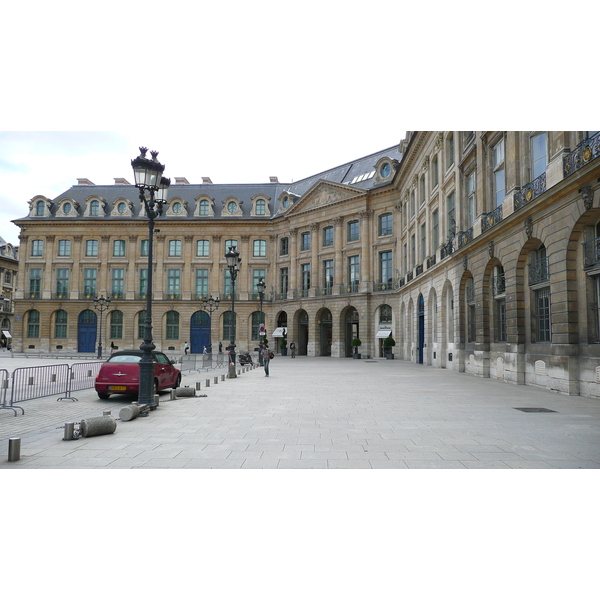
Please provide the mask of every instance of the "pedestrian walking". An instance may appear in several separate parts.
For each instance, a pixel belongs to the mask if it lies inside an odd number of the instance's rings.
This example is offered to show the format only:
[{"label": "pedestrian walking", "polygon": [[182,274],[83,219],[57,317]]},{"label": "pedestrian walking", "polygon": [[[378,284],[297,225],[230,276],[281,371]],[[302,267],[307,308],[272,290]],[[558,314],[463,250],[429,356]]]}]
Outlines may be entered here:
[{"label": "pedestrian walking", "polygon": [[189,346],[187,342],[187,340],[184,344],[184,351],[185,355],[187,355],[189,350]]},{"label": "pedestrian walking", "polygon": [[290,345],[291,357],[291,358],[295,358],[296,354],[296,346],[294,341],[291,341]]},{"label": "pedestrian walking", "polygon": [[111,341],[110,348],[110,353],[112,356],[112,354],[116,348],[114,341]]},{"label": "pedestrian walking", "polygon": [[222,353],[223,351],[223,347],[222,342],[219,342],[219,353]]},{"label": "pedestrian walking", "polygon": [[207,348],[205,345],[203,348],[203,354],[207,354]]},{"label": "pedestrian walking", "polygon": [[267,344],[263,344],[263,350],[261,351],[261,355],[263,360],[263,364],[265,372],[265,376],[269,378],[269,367],[270,361],[274,356],[272,352],[268,348]]}]

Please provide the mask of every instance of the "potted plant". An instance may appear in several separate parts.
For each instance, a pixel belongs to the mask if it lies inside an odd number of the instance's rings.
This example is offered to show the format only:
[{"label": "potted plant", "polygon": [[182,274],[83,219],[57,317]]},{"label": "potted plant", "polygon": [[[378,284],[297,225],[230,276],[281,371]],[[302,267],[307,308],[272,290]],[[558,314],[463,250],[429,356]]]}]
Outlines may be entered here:
[{"label": "potted plant", "polygon": [[394,357],[393,352],[392,354],[393,347],[396,344],[394,339],[393,338],[391,332],[388,337],[384,339],[383,346],[384,344],[384,350],[385,358],[388,359],[393,359]]},{"label": "potted plant", "polygon": [[361,354],[358,353],[358,349],[361,345],[362,343],[360,339],[358,338],[354,338],[351,343],[353,347],[353,358],[356,359],[361,359]]}]

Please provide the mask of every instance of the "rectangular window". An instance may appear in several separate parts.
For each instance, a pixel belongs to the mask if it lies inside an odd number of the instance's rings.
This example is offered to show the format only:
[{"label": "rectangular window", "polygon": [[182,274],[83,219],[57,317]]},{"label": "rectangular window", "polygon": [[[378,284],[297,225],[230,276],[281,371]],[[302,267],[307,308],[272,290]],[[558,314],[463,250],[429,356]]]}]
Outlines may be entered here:
[{"label": "rectangular window", "polygon": [[495,206],[497,207],[502,204],[505,196],[505,158],[504,141],[502,138],[493,148],[492,154],[493,166],[493,192],[495,200]]},{"label": "rectangular window", "polygon": [[32,249],[31,256],[39,257],[43,255],[43,247],[44,243],[43,240],[33,240],[32,243]]},{"label": "rectangular window", "polygon": [[415,215],[416,211],[416,197],[415,190],[413,189],[410,194],[410,219],[413,219]]},{"label": "rectangular window", "polygon": [[467,228],[473,227],[475,218],[475,171],[473,171],[466,176],[465,186],[467,201]]},{"label": "rectangular window", "polygon": [[301,288],[303,296],[307,296],[310,288],[311,282],[311,273],[310,264],[302,264],[301,267],[302,286]]},{"label": "rectangular window", "polygon": [[283,296],[287,296],[288,290],[288,267],[285,267],[280,269],[280,292]]},{"label": "rectangular window", "polygon": [[142,340],[145,336],[145,326],[146,312],[147,311],[143,310],[138,313],[138,335],[137,337]]},{"label": "rectangular window", "polygon": [[265,321],[265,317],[263,312],[257,311],[252,313],[252,319],[251,340],[260,340],[260,327]]},{"label": "rectangular window", "polygon": [[265,280],[266,273],[266,269],[253,269],[252,274],[253,279],[252,280],[252,295],[253,299],[259,300],[260,296],[258,290],[258,284],[261,279]]},{"label": "rectangular window", "polygon": [[454,140],[453,133],[450,133],[446,139],[446,171],[454,164]]},{"label": "rectangular window", "polygon": [[66,257],[70,256],[71,252],[71,241],[69,240],[59,240],[58,247],[58,256],[66,256]]},{"label": "rectangular window", "polygon": [[381,289],[391,289],[393,273],[392,272],[392,251],[379,252],[379,276],[381,287]]},{"label": "rectangular window", "polygon": [[390,235],[392,234],[392,216],[391,212],[386,214],[380,215],[379,220],[379,236]]},{"label": "rectangular window", "polygon": [[210,249],[209,240],[199,240],[198,239],[197,244],[196,256],[201,257],[209,257],[210,253]]},{"label": "rectangular window", "polygon": [[68,316],[66,310],[60,310],[56,312],[55,329],[55,338],[63,339],[67,338],[67,320]]},{"label": "rectangular window", "polygon": [[545,173],[547,166],[547,138],[546,133],[541,133],[531,137],[531,139],[532,173],[533,171],[532,180],[533,180]]},{"label": "rectangular window", "polygon": [[359,221],[351,221],[347,223],[348,231],[348,235],[347,240],[348,242],[357,241],[359,238]]},{"label": "rectangular window", "polygon": [[500,299],[496,300],[497,324],[497,342],[506,342],[506,303],[505,299]]},{"label": "rectangular window", "polygon": [[414,234],[412,234],[410,240],[410,259],[411,269],[413,269],[416,263],[416,239]]},{"label": "rectangular window", "polygon": [[426,191],[425,178],[426,177],[422,176],[419,181],[419,204],[422,205],[425,203],[426,197]]},{"label": "rectangular window", "polygon": [[88,298],[92,298],[96,297],[96,289],[97,273],[97,269],[93,268],[85,268],[84,271],[84,297]]},{"label": "rectangular window", "polygon": [[98,240],[87,240],[86,243],[86,250],[85,255],[88,257],[94,257],[98,256]]},{"label": "rectangular window", "polygon": [[403,273],[407,272],[408,257],[407,244],[405,243],[404,242],[403,247],[402,263],[403,269]]},{"label": "rectangular window", "polygon": [[112,292],[111,294],[113,298],[124,298],[124,269],[119,268],[117,269],[112,269]]},{"label": "rectangular window", "polygon": [[420,243],[421,248],[420,249],[421,258],[420,262],[422,263],[425,262],[426,256],[426,224],[422,223],[420,227],[421,238]]},{"label": "rectangular window", "polygon": [[323,272],[324,276],[323,285],[324,289],[329,293],[331,293],[331,289],[333,285],[334,281],[334,260],[327,260],[323,262]]},{"label": "rectangular window", "polygon": [[57,285],[56,290],[57,298],[68,298],[69,290],[69,269],[63,268],[58,268],[56,274],[57,272]]},{"label": "rectangular window", "polygon": [[289,251],[289,240],[288,236],[280,239],[280,255],[283,256],[288,255]]},{"label": "rectangular window", "polygon": [[264,240],[254,240],[253,247],[253,256],[256,257],[266,257],[266,241]]},{"label": "rectangular window", "polygon": [[468,342],[476,342],[476,306],[473,304],[468,305]]},{"label": "rectangular window", "polygon": [[453,190],[447,197],[446,207],[447,211],[447,227],[448,235],[454,235],[456,231],[455,210],[455,193]]},{"label": "rectangular window", "polygon": [[180,295],[180,269],[168,269],[167,294],[169,298],[174,299],[179,299]]},{"label": "rectangular window", "polygon": [[303,232],[301,235],[301,251],[305,251],[310,249],[311,237],[311,236],[310,232]]},{"label": "rectangular window", "polygon": [[110,337],[113,339],[122,339],[123,335],[123,314],[120,310],[115,310],[110,313]]},{"label": "rectangular window", "polygon": [[182,253],[182,244],[181,240],[170,240],[169,243],[169,256],[172,257],[181,257]]},{"label": "rectangular window", "polygon": [[536,324],[537,342],[550,342],[551,340],[550,302],[550,287],[536,290],[535,293]]},{"label": "rectangular window", "polygon": [[32,298],[37,299],[41,298],[41,282],[42,272],[41,268],[30,269],[29,284],[29,297]]},{"label": "rectangular window", "polygon": [[148,268],[143,268],[139,270],[139,295],[141,299],[145,299],[147,295],[148,285]]},{"label": "rectangular window", "polygon": [[226,240],[225,243],[225,252],[226,254],[229,250],[231,246],[232,247],[237,250],[238,244],[237,240]]},{"label": "rectangular window", "polygon": [[438,161],[438,156],[437,154],[433,157],[432,161],[431,174],[432,179],[431,183],[432,189],[436,187],[438,185],[439,181],[439,177],[438,172],[439,168]]},{"label": "rectangular window", "polygon": [[432,213],[432,253],[436,252],[439,245],[439,214],[437,210]]},{"label": "rectangular window", "polygon": [[143,257],[147,257],[149,252],[149,240],[145,239],[146,240],[141,240],[140,251],[140,256]]},{"label": "rectangular window", "polygon": [[125,255],[125,240],[114,240],[113,245],[113,256],[118,257],[124,257]]},{"label": "rectangular window", "polygon": [[224,296],[229,299],[231,298],[232,294],[232,287],[231,276],[230,272],[227,268],[224,272]]},{"label": "rectangular window", "polygon": [[208,269],[196,269],[196,298],[198,299],[208,297]]},{"label": "rectangular window", "polygon": [[36,310],[30,310],[28,317],[28,324],[27,337],[32,338],[39,338],[40,317],[40,313]]},{"label": "rectangular window", "polygon": [[179,339],[179,313],[173,311],[169,311],[166,316],[166,339],[171,339],[175,340]]},{"label": "rectangular window", "polygon": [[323,247],[332,246],[334,242],[334,232],[333,227],[329,226],[330,227],[325,227],[323,230]]},{"label": "rectangular window", "polygon": [[358,291],[358,285],[360,281],[360,256],[352,256],[348,258],[348,283],[352,291]]}]

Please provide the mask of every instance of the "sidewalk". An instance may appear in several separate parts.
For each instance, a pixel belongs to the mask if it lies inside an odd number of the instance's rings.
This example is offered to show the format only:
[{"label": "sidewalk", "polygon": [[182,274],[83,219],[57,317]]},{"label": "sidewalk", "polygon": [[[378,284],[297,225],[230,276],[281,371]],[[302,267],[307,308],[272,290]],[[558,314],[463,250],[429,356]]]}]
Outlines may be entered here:
[{"label": "sidewalk", "polygon": [[[0,469],[94,468],[243,469],[325,469],[336,468],[363,469],[555,469],[600,468],[600,402],[592,398],[560,395],[530,387],[513,385],[400,361],[276,357],[271,363],[271,376],[267,379],[260,367],[231,380],[219,381],[224,368],[206,373],[184,373],[183,384],[193,387],[200,380],[204,397],[169,399],[169,393],[162,393],[160,406],[147,417],[127,422],[118,421],[115,434],[63,441],[63,423],[101,415],[109,409],[115,418],[131,398],[100,401],[93,390],[77,391],[78,403],[49,397],[22,402],[25,416],[14,416],[12,411],[0,410]],[[9,437],[21,437],[21,460],[7,462]],[[544,408],[554,412],[522,412],[517,408]],[[8,360],[0,360],[0,368],[7,368]],[[205,379],[211,378],[211,387],[205,388]]]}]

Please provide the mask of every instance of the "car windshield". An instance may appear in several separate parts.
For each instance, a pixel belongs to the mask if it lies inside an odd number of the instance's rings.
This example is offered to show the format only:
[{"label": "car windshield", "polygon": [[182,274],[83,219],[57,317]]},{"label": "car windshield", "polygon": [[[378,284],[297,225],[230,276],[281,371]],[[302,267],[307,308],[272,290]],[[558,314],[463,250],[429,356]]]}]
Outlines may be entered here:
[{"label": "car windshield", "polygon": [[117,355],[119,356],[114,356],[110,358],[108,362],[115,363],[138,363],[141,359],[141,355]]}]

